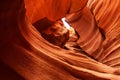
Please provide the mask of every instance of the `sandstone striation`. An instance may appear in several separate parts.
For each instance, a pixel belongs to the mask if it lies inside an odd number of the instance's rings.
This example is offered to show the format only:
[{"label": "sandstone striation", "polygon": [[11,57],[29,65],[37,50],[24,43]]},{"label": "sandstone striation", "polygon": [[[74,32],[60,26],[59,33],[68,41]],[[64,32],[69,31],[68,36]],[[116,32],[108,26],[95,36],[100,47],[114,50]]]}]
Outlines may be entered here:
[{"label": "sandstone striation", "polygon": [[[120,23],[120,0],[78,0],[30,0],[1,0],[0,3],[0,79],[3,80],[120,80]],[[59,20],[64,17],[65,17],[70,26],[74,28],[78,36],[74,35],[70,41],[69,35],[66,29],[62,26],[57,23],[57,28],[55,23]],[[54,40],[52,45],[49,40],[53,39],[52,37],[62,40],[61,42],[65,42],[69,41],[74,42],[77,47],[73,46],[67,49],[63,48],[58,46],[60,46],[59,42],[54,43]],[[56,33],[59,33],[60,38],[55,36],[51,36],[48,41],[45,37],[50,33],[48,33],[51,28],[54,28],[58,30],[57,32],[50,32],[52,35],[56,35]],[[46,21],[42,23],[40,22],[45,18],[49,21],[46,25]],[[43,33],[48,34],[43,37]],[[42,24],[34,24],[38,22]],[[64,41],[61,37],[65,37]],[[63,32],[65,29],[65,33]]]}]

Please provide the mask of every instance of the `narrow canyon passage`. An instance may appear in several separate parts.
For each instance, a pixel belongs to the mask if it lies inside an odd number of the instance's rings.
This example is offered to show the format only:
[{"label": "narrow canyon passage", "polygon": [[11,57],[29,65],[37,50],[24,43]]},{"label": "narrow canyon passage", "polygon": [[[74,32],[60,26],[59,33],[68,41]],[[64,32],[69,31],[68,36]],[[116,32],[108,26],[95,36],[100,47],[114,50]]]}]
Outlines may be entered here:
[{"label": "narrow canyon passage", "polygon": [[62,0],[5,0],[7,1],[1,0],[0,3],[0,61],[0,80],[120,80],[120,7],[120,0]]}]

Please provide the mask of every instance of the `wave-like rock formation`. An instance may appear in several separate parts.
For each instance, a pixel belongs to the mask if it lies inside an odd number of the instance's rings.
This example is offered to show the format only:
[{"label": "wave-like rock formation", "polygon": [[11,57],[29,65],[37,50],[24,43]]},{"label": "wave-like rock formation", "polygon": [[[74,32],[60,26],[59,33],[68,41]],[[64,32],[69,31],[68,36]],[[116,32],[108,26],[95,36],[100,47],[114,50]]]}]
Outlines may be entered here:
[{"label": "wave-like rock formation", "polygon": [[98,26],[102,31],[105,37],[105,40],[103,42],[103,49],[104,49],[102,53],[95,56],[99,61],[110,66],[118,68],[120,67],[120,54],[119,56],[120,52],[120,9],[117,7],[120,7],[120,1],[118,0],[113,1],[109,0],[99,0],[101,1],[97,0],[96,1],[93,5],[90,6],[92,12],[95,17],[96,23],[97,21]]},{"label": "wave-like rock formation", "polygon": [[[0,80],[120,80],[120,23],[120,0],[88,0],[90,1],[84,0],[30,0],[2,0],[0,2]],[[47,18],[51,22],[50,25],[61,19],[61,18],[65,17],[67,22],[74,28],[79,36],[79,39],[76,40],[76,44],[79,46],[81,50],[77,50],[65,49],[50,43],[45,39],[44,39],[42,35],[41,31],[44,27],[51,27],[48,25],[46,26],[46,22],[43,22],[42,26],[33,26],[37,21],[41,21],[42,19]],[[48,34],[48,32],[45,33]]]}]

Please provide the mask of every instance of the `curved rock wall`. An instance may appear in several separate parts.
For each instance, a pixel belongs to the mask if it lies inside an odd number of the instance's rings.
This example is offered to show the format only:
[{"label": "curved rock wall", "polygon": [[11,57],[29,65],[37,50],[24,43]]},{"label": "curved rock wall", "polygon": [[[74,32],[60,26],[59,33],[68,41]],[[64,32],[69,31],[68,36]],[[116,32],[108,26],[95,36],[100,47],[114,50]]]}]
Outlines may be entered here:
[{"label": "curved rock wall", "polygon": [[[49,43],[45,40],[37,30],[31,23],[39,19],[40,19],[40,17],[30,18],[31,17],[26,18],[25,5],[23,0],[7,0],[7,4],[6,1],[2,0],[3,1],[0,1],[0,47],[0,60],[7,65],[26,80],[96,80],[94,79],[101,80],[118,80],[120,79],[119,75],[119,71],[115,68],[108,66],[93,59],[85,55],[84,56],[84,52],[78,52],[70,50],[66,50]],[[62,9],[64,14],[58,16],[58,15],[54,17],[53,15],[54,14],[58,14],[54,12],[56,9],[55,10],[52,6],[53,14],[52,13],[51,9],[47,11],[47,12],[51,11],[50,16],[46,15],[48,18],[53,21],[62,17],[64,17],[65,14],[67,9],[68,8],[64,9],[61,6],[60,13]],[[8,80],[12,80],[14,80],[12,78],[8,77]],[[55,0],[44,0],[47,1],[57,1]],[[56,0],[61,2],[66,0]],[[95,16],[96,20],[98,20],[97,16],[96,18]],[[106,43],[104,42],[104,45],[108,44]],[[56,5],[59,7],[59,4]],[[7,80],[7,79],[4,78],[4,80]],[[94,15],[95,13],[93,9]],[[32,15],[30,14],[28,13],[28,15]],[[41,16],[45,16],[45,15],[41,15]],[[117,40],[119,41],[119,37]],[[51,5],[50,3],[48,6]],[[118,54],[117,51],[116,54]]]},{"label": "curved rock wall", "polygon": [[119,68],[120,64],[120,55],[119,57],[120,51],[120,8],[119,10],[120,5],[120,1],[118,0],[113,0],[115,1],[109,0],[94,0],[94,4],[89,6],[93,14],[94,16],[95,14],[96,23],[97,21],[98,27],[100,27],[101,28],[105,36],[105,40],[103,42],[103,46],[104,50],[103,50],[102,54],[97,55],[96,58],[98,58],[98,60],[110,66],[116,67]]},{"label": "curved rock wall", "polygon": [[45,17],[49,18],[50,20],[54,21],[61,18],[66,15],[66,14],[68,11],[71,4],[71,0],[63,0],[65,1],[59,0],[58,1],[52,0],[34,0],[28,1],[30,0],[25,0],[26,7],[27,13],[26,12],[27,16],[32,23],[36,22],[36,21],[41,19]]}]

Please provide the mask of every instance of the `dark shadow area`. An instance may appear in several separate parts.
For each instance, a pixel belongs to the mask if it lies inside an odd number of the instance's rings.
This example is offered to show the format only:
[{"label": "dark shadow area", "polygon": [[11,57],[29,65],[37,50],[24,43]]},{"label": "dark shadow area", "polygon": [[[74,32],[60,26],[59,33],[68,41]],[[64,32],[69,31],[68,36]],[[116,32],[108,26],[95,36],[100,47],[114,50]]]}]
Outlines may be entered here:
[{"label": "dark shadow area", "polygon": [[13,70],[1,61],[0,62],[0,80],[26,80],[24,79]]}]

